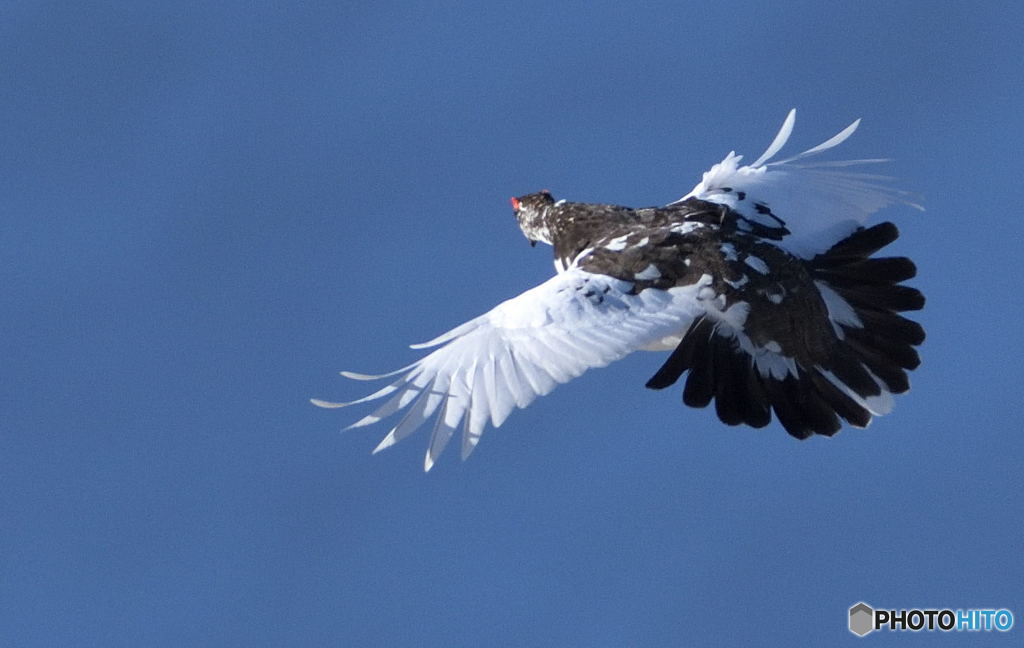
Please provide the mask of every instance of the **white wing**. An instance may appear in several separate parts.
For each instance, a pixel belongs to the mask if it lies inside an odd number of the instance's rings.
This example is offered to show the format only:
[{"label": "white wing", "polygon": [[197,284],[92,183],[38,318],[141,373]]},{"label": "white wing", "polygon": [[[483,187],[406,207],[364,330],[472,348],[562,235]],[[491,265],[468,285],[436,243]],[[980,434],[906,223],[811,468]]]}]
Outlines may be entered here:
[{"label": "white wing", "polygon": [[370,425],[405,408],[405,414],[376,448],[375,453],[408,436],[437,412],[433,434],[424,463],[428,471],[462,422],[463,428],[462,455],[464,459],[474,449],[489,419],[494,428],[500,426],[515,407],[521,408],[593,367],[601,367],[664,338],[681,335],[705,308],[697,293],[711,281],[707,275],[691,286],[629,294],[631,283],[573,268],[433,340],[412,348],[442,346],[418,361],[393,373],[374,377],[342,371],[346,377],[363,380],[399,375],[396,381],[373,394],[350,403],[332,403],[315,399],[311,402],[322,407],[342,407],[392,396],[377,410],[349,427]]},{"label": "white wing", "polygon": [[777,227],[779,218],[790,233],[778,242],[779,246],[802,258],[809,258],[824,251],[862,225],[872,213],[896,202],[922,209],[908,200],[909,193],[887,186],[889,177],[845,170],[853,166],[887,162],[883,159],[870,159],[807,163],[803,160],[838,146],[853,134],[860,123],[859,119],[828,140],[795,156],[775,162],[770,161],[788,141],[795,122],[795,108],[788,115],[776,137],[766,151],[751,165],[740,165],[743,156],[731,152],[720,163],[713,165],[691,192],[678,201],[695,198],[726,205],[752,221],[768,227]]}]

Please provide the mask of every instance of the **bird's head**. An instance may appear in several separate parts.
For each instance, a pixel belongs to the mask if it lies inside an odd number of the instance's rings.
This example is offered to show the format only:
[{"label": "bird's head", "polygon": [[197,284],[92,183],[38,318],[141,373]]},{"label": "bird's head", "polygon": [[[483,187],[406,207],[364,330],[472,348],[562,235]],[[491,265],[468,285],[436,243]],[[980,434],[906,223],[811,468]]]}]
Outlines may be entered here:
[{"label": "bird's head", "polygon": [[549,207],[556,203],[548,189],[536,193],[510,198],[516,218],[523,233],[533,246],[540,241],[551,245],[551,237],[548,224],[547,215]]}]

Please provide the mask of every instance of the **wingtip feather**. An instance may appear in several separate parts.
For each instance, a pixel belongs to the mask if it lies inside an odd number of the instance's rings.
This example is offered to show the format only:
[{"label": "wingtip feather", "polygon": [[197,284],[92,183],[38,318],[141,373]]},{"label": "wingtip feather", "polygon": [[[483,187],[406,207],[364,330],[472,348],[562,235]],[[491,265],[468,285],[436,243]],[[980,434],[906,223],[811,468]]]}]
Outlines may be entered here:
[{"label": "wingtip feather", "polygon": [[394,376],[410,370],[416,366],[419,362],[415,362],[401,368],[382,374],[366,374],[344,370],[339,372],[341,376],[354,380],[361,381],[371,381]]},{"label": "wingtip feather", "polygon": [[787,142],[792,133],[795,122],[796,109],[792,108],[788,113],[779,131],[769,146],[759,158],[749,166],[756,168],[765,163],[778,153]]},{"label": "wingtip feather", "polygon": [[392,428],[389,432],[374,449],[371,454],[376,454],[392,446],[396,443],[395,432],[396,428]]},{"label": "wingtip feather", "polygon": [[827,140],[790,158],[772,163],[774,165],[779,165],[798,160],[833,148],[841,144],[854,134],[861,122],[860,117],[838,133]]},{"label": "wingtip feather", "polygon": [[343,403],[327,401],[321,399],[311,398],[308,400],[314,405],[321,408],[328,409],[334,409],[346,407],[350,403]]},{"label": "wingtip feather", "polygon": [[349,430],[368,426],[383,420],[384,416],[377,416],[370,414],[347,426],[342,430]]}]

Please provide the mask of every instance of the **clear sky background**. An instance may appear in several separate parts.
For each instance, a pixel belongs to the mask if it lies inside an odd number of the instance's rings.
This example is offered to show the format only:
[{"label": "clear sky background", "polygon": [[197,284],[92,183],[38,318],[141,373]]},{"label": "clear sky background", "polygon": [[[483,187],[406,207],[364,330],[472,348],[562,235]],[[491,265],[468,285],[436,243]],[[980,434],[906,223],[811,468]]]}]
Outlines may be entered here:
[{"label": "clear sky background", "polygon": [[[674,645],[1019,644],[1024,632],[1022,284],[1023,12],[1020,3],[814,2],[779,3],[286,3],[6,2],[0,10],[0,296],[0,643],[6,646],[509,645],[665,646]],[[311,407],[309,396],[346,401],[366,393],[336,370],[385,371],[419,357],[405,345],[424,341],[550,276],[550,248],[530,249],[514,222],[507,197],[546,188],[567,199],[652,206],[678,198],[730,150],[758,156],[792,106],[799,108],[793,147],[815,145],[859,116],[865,120],[843,155],[895,157],[889,171],[922,196],[928,211],[889,210],[904,234],[891,251],[914,257],[929,305],[919,316],[929,335],[911,393],[869,428],[799,443],[778,428],[726,428],[708,411],[683,408],[678,389],[655,393],[642,388],[662,357],[642,353],[565,385],[488,433],[466,464],[451,450],[424,476],[425,432],[376,457],[369,453],[388,428],[338,432],[368,410],[332,412]],[[847,608],[861,599],[878,607],[1008,607],[1018,620],[1008,636],[854,636],[846,630]]]}]

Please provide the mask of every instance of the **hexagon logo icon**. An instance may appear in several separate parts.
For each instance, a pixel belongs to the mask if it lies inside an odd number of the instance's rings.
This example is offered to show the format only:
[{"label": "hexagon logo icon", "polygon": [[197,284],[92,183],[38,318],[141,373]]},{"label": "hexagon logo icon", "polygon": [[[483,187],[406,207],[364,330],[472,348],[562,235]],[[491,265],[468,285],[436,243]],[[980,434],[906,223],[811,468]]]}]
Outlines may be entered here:
[{"label": "hexagon logo icon", "polygon": [[864,602],[860,602],[849,608],[849,630],[853,633],[861,637],[873,631],[874,610]]}]

